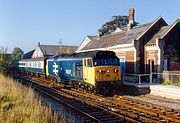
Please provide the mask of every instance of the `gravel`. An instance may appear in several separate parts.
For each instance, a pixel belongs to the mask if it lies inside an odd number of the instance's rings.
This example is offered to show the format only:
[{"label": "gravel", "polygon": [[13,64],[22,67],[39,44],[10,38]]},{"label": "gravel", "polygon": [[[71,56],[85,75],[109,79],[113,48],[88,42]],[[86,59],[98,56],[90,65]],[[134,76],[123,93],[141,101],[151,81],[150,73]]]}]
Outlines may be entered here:
[{"label": "gravel", "polygon": [[172,99],[159,96],[155,96],[151,94],[146,94],[148,95],[134,96],[125,96],[127,97],[143,101],[154,104],[167,107],[173,109],[180,109],[180,100]]}]

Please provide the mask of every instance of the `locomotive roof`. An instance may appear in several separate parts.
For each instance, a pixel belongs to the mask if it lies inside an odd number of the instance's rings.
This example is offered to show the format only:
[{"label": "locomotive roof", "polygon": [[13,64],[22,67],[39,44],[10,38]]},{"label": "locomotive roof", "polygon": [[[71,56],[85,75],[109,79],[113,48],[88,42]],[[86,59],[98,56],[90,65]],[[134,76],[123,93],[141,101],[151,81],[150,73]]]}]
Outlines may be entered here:
[{"label": "locomotive roof", "polygon": [[115,53],[112,51],[103,51],[98,50],[94,51],[82,52],[79,53],[65,54],[56,55],[50,58],[56,58],[54,59],[61,58],[86,58],[91,57],[91,58],[106,57],[115,57]]}]

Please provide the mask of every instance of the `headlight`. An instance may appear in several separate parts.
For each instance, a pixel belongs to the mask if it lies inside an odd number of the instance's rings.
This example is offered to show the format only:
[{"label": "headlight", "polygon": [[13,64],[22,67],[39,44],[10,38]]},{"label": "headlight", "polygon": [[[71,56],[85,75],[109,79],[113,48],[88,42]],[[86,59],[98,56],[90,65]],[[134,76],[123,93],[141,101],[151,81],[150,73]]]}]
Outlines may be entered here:
[{"label": "headlight", "polygon": [[119,71],[116,69],[114,69],[114,72],[117,73]]}]

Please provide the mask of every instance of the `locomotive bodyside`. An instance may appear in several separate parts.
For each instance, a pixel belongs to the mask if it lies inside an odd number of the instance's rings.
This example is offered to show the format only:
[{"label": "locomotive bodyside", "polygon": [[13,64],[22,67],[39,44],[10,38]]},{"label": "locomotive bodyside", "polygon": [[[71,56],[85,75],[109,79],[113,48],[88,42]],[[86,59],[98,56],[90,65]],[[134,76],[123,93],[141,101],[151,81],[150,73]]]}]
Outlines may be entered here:
[{"label": "locomotive bodyside", "polygon": [[82,60],[77,58],[76,59],[68,58],[58,58],[56,59],[48,59],[47,62],[47,66],[48,64],[47,68],[48,68],[46,73],[48,73],[49,78],[55,78],[60,82],[64,82],[68,83],[68,81],[62,81],[65,80],[74,80],[81,81],[83,80],[82,73]]}]

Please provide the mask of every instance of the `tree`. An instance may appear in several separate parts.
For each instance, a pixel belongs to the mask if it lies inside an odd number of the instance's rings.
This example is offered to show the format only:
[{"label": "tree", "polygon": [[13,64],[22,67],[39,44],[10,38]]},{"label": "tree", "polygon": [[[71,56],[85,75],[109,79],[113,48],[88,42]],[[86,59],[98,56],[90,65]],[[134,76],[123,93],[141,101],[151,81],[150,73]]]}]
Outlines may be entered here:
[{"label": "tree", "polygon": [[8,49],[8,47],[0,46],[0,53],[6,54]]},{"label": "tree", "polygon": [[69,54],[73,53],[73,49],[70,47],[69,46],[66,50],[66,53]]},{"label": "tree", "polygon": [[60,46],[59,51],[58,53],[61,54],[69,54],[73,53],[73,49],[71,47],[65,46]]},{"label": "tree", "polygon": [[[109,34],[116,30],[116,28],[122,28],[127,27],[127,26],[129,22],[129,16],[113,16],[111,21],[106,22],[103,26],[102,24],[102,27],[97,31],[99,32],[99,36],[101,36]],[[133,27],[134,26],[138,24],[138,22],[134,22],[134,23]]]},{"label": "tree", "polygon": [[16,47],[15,47],[11,55],[12,61],[14,61],[19,60],[23,58],[23,52],[20,48]]},{"label": "tree", "polygon": [[6,71],[6,69],[10,66],[11,60],[10,54],[7,54],[7,52],[8,48],[3,46],[0,46],[0,72],[2,72]]}]

